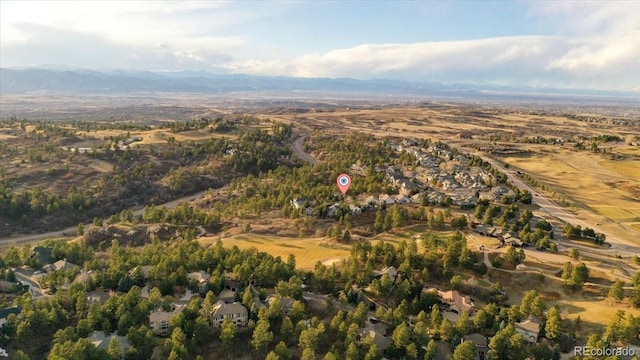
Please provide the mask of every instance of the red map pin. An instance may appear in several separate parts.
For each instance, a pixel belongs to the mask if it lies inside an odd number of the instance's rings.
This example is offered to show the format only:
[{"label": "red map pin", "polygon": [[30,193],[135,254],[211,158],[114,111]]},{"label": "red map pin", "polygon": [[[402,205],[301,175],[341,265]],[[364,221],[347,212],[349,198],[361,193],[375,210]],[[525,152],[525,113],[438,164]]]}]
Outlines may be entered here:
[{"label": "red map pin", "polygon": [[343,193],[341,194],[345,195],[349,188],[351,184],[351,179],[349,175],[345,174],[342,174],[337,177],[337,183],[339,190]]}]

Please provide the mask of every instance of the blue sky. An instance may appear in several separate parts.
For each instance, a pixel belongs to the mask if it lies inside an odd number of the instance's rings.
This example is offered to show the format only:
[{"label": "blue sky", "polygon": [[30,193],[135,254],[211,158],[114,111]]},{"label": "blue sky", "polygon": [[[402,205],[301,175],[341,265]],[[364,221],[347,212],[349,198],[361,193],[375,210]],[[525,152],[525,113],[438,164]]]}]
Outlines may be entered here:
[{"label": "blue sky", "polygon": [[220,1],[134,2],[114,1],[66,2],[0,1],[0,67],[52,65],[98,69],[117,69],[163,71],[193,70],[275,76],[378,78],[524,86],[626,90],[640,91],[640,1],[477,1]]}]

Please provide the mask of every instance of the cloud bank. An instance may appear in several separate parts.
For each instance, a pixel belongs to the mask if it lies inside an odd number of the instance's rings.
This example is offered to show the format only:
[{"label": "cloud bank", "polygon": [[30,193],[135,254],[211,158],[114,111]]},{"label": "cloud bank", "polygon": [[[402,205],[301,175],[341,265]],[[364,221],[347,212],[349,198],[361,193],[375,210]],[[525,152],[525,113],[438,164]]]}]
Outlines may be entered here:
[{"label": "cloud bank", "polygon": [[553,34],[508,36],[450,41],[363,43],[355,46],[286,57],[292,51],[281,44],[265,44],[254,41],[248,24],[260,17],[276,20],[285,20],[295,12],[250,9],[237,3],[217,2],[192,2],[134,3],[74,3],[61,9],[60,4],[47,2],[31,8],[15,3],[2,2],[0,29],[0,65],[5,66],[31,66],[50,64],[95,68],[154,70],[209,70],[272,76],[375,78],[568,88],[580,88],[640,91],[640,2],[611,1],[607,2],[528,2],[528,17],[542,26],[554,26]]}]

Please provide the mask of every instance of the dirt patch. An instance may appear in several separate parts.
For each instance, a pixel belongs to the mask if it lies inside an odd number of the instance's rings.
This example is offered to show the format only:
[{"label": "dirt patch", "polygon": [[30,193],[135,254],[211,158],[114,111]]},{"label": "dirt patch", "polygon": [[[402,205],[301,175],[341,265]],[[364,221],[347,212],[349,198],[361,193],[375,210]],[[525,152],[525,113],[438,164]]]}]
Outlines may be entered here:
[{"label": "dirt patch", "polygon": [[333,259],[329,259],[322,262],[322,264],[326,266],[330,266],[341,261],[343,259],[339,258],[331,258]]}]

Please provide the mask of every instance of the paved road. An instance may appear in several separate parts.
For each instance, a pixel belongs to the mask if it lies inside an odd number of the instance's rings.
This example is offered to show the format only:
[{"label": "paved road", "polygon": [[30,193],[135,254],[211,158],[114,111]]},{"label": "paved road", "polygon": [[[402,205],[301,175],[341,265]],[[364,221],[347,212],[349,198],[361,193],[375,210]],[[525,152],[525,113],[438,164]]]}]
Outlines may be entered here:
[{"label": "paved road", "polygon": [[301,136],[294,141],[293,145],[293,149],[298,156],[302,159],[307,162],[312,166],[316,165],[316,160],[311,157],[308,153],[306,153],[302,147],[302,144],[306,138],[306,136]]},{"label": "paved road", "polygon": [[[77,232],[77,226],[73,226],[65,229],[36,234],[16,234],[4,237],[0,237],[0,244],[8,247],[13,245],[18,246],[22,244],[51,238],[74,237]],[[173,208],[177,206],[178,204],[195,200],[202,197],[206,192],[206,190],[195,194],[176,199],[156,206],[160,207]],[[136,216],[142,215],[145,207],[137,206],[129,209]],[[206,232],[203,227],[198,227],[200,231],[199,237],[201,236]]]},{"label": "paved road", "polygon": [[32,272],[19,269],[15,271],[16,278],[26,285],[29,285],[32,296],[35,299],[41,297],[45,297],[49,296],[44,293],[38,282],[32,280],[30,276]]},{"label": "paved road", "polygon": [[[52,238],[56,238],[68,236],[74,236],[77,232],[77,226],[73,226],[65,229],[37,234],[17,234],[0,238],[0,243],[9,246],[19,246],[26,243]],[[293,146],[294,152],[301,158],[312,166],[316,164],[316,160],[304,151],[302,144],[306,138],[306,136],[301,136],[294,141]],[[202,191],[195,194],[176,199],[163,204],[158,205],[159,207],[163,206],[169,208],[176,207],[178,204],[191,201],[201,197],[206,193],[206,191]],[[140,206],[129,208],[136,216],[141,215],[144,208]],[[204,234],[204,229],[201,229],[201,232],[200,236]]]},{"label": "paved road", "polygon": [[489,163],[498,170],[506,174],[508,178],[514,186],[521,190],[527,190],[533,194],[533,203],[539,206],[542,211],[544,211],[550,215],[575,226],[579,225],[584,228],[587,227],[592,228],[594,231],[605,234],[607,243],[611,244],[613,250],[623,251],[628,253],[640,255],[640,247],[627,240],[611,234],[605,230],[601,229],[596,225],[578,218],[576,215],[570,213],[553,201],[548,199],[511,172],[507,170],[498,162],[482,154],[475,153]]},{"label": "paved road", "polygon": [[[502,253],[504,251],[490,251],[486,250],[482,252],[484,256],[483,262],[488,268],[508,273],[537,273],[553,279],[559,279],[556,275],[557,270],[545,269],[527,265],[519,265],[515,270],[511,270],[493,267],[489,259],[489,253],[494,252]],[[542,262],[540,258],[550,257],[554,257],[562,258],[562,255],[536,252],[535,256],[538,261]],[[603,284],[589,282],[585,282],[585,285],[604,288],[609,288],[612,286]],[[589,265],[589,269],[596,269],[605,272],[609,272],[610,269]],[[530,251],[525,250],[526,258],[530,260],[533,258]],[[630,276],[620,276],[626,281],[630,280]],[[623,286],[624,289],[632,290],[633,286]],[[570,261],[575,264],[580,261]],[[560,259],[566,262],[566,259]],[[559,262],[555,261],[553,262],[557,263]]]}]

